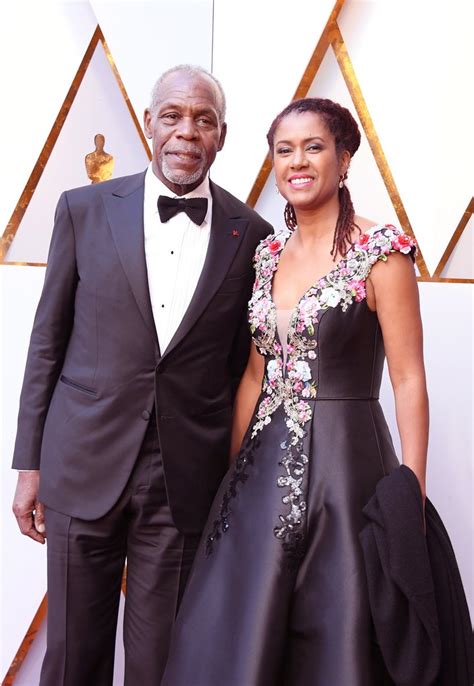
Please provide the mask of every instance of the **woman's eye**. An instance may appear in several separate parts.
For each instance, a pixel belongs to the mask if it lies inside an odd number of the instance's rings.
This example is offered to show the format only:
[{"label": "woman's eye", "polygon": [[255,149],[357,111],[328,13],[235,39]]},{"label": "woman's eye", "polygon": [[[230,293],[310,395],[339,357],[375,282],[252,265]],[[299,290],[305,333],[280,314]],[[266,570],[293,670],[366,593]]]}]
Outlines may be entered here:
[{"label": "woman's eye", "polygon": [[279,147],[276,152],[278,153],[276,154],[287,154],[292,151],[287,147]]},{"label": "woman's eye", "polygon": [[317,152],[321,150],[322,149],[320,145],[316,144],[311,144],[313,145],[308,146],[308,150],[313,151],[317,151]]}]

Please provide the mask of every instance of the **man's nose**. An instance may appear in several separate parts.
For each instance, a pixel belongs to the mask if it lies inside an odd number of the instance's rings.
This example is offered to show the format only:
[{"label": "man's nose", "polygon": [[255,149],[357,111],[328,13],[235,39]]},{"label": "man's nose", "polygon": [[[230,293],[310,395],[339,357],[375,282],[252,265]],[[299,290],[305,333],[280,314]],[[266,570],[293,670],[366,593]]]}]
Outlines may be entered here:
[{"label": "man's nose", "polygon": [[193,139],[197,137],[197,128],[193,118],[191,117],[182,117],[178,124],[177,133],[178,136],[187,139]]}]

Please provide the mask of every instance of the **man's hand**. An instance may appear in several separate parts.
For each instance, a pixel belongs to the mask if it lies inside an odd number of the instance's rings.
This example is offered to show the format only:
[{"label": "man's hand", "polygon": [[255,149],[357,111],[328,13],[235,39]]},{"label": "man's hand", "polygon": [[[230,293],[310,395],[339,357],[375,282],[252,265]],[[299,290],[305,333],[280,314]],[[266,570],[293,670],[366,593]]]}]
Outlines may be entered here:
[{"label": "man's hand", "polygon": [[12,507],[14,514],[16,518],[21,532],[36,541],[43,544],[46,538],[44,519],[44,505],[37,500],[38,496],[40,473],[38,469],[33,471],[21,472],[18,475],[18,480]]}]

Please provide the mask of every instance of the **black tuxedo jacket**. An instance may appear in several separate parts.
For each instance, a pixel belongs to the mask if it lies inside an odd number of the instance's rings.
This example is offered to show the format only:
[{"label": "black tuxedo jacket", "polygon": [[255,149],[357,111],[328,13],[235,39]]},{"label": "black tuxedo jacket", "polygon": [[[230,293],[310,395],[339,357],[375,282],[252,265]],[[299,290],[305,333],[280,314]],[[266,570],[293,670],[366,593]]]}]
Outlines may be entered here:
[{"label": "black tuxedo jacket", "polygon": [[21,397],[13,467],[19,469],[40,469],[40,500],[53,510],[90,521],[107,513],[121,495],[137,458],[150,416],[155,409],[169,501],[176,526],[185,533],[201,531],[213,497],[228,464],[233,390],[244,368],[250,344],[245,314],[253,280],[252,257],[258,242],[272,231],[272,227],[250,208],[212,182],[213,212],[209,246],[203,270],[188,310],[164,354],[160,354],[149,294],[144,248],[143,209],[144,173],[64,192],[58,203],[44,286],[33,327]]}]

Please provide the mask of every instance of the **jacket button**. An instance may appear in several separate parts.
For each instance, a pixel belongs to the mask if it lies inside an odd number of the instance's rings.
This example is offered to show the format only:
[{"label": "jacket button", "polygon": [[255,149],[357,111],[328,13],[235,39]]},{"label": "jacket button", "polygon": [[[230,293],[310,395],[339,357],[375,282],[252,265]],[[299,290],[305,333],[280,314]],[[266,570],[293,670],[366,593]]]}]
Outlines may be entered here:
[{"label": "jacket button", "polygon": [[141,415],[143,419],[147,421],[149,420],[151,415],[149,411],[148,410],[144,410]]}]

